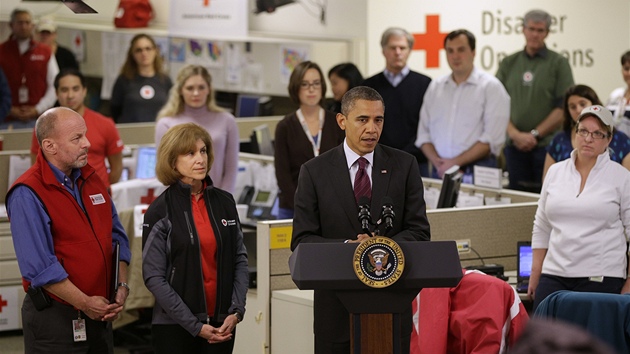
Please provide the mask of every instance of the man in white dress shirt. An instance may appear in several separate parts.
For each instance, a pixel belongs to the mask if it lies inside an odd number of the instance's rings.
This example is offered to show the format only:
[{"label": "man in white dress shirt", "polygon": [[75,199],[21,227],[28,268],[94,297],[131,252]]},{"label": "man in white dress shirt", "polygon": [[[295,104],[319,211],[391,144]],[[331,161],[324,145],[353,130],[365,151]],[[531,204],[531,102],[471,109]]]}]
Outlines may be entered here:
[{"label": "man in white dress shirt", "polygon": [[451,32],[446,36],[444,44],[448,63],[452,73],[432,81],[425,95],[420,114],[420,121],[415,145],[420,148],[433,167],[431,177],[441,178],[446,170],[455,165],[459,165],[465,174],[464,182],[472,182],[472,166],[476,165],[492,167],[497,167],[497,158],[505,141],[505,135],[510,113],[510,98],[501,82],[493,76],[475,68],[473,63],[475,55],[475,36],[464,28]]}]

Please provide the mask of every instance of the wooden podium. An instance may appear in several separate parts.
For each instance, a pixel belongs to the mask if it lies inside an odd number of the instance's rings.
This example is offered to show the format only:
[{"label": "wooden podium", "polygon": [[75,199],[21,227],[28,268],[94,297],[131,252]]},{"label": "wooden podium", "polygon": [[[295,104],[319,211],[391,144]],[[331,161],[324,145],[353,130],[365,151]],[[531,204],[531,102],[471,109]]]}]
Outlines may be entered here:
[{"label": "wooden podium", "polygon": [[[358,244],[328,243],[300,243],[289,259],[292,279],[300,290],[333,290],[350,314],[350,333],[352,353],[401,353],[401,314],[409,309],[413,300],[423,287],[456,287],[462,277],[461,265],[455,241],[434,241],[432,242],[402,242],[398,243],[404,254],[405,264],[403,273],[396,283],[384,288],[373,288],[366,285],[358,279],[353,269],[353,256]],[[322,263],[322,255],[326,255],[326,261]]]}]

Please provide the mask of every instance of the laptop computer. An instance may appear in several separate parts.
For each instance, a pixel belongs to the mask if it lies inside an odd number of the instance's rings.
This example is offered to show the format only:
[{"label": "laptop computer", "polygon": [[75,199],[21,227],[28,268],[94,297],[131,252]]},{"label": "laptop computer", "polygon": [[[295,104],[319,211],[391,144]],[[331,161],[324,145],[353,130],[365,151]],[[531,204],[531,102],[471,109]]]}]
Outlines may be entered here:
[{"label": "laptop computer", "polygon": [[532,259],[532,249],[530,241],[517,241],[517,279],[516,288],[517,292],[522,293],[526,293],[528,288],[530,275],[531,275]]}]

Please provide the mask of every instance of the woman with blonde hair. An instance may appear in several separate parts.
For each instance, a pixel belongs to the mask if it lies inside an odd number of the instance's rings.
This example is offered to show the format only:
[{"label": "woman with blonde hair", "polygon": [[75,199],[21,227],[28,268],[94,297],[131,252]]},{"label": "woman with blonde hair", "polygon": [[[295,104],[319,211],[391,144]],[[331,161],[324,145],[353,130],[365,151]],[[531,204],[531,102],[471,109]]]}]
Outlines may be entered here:
[{"label": "woman with blonde hair", "polygon": [[157,113],[167,100],[169,90],[172,86],[172,81],[164,70],[162,58],[153,38],[146,34],[138,34],[132,38],[127,54],[126,60],[114,85],[111,98],[111,114],[116,123],[151,122],[155,120]]},{"label": "woman with blonde hair", "polygon": [[195,123],[206,129],[212,138],[214,151],[214,162],[210,174],[215,186],[233,193],[235,188],[238,169],[238,154],[240,145],[238,129],[234,116],[218,107],[215,102],[211,75],[203,66],[195,65],[188,65],[180,70],[174,86],[171,90],[167,103],[158,114],[155,133],[155,144],[159,147],[162,137],[168,129],[176,125],[186,123]]}]

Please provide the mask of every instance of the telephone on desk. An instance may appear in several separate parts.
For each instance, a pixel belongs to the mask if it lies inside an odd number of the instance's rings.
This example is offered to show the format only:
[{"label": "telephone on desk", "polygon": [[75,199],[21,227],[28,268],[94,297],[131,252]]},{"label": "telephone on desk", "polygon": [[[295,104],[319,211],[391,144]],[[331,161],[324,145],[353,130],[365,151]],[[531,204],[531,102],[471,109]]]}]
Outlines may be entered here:
[{"label": "telephone on desk", "polygon": [[249,206],[248,208],[247,215],[248,219],[257,220],[269,220],[276,218],[271,214],[273,206],[277,196],[277,192],[272,190],[267,190],[257,189],[252,186],[245,186],[238,200],[237,204],[245,204]]}]

